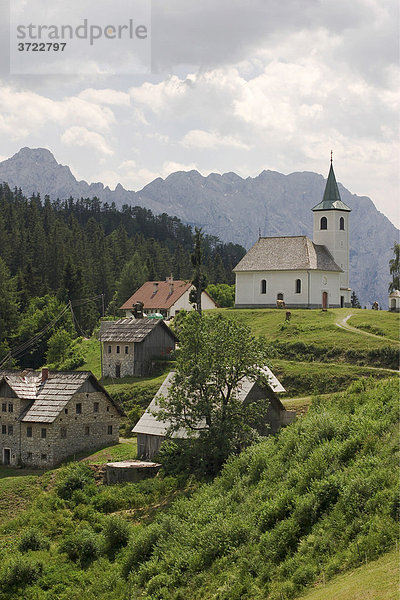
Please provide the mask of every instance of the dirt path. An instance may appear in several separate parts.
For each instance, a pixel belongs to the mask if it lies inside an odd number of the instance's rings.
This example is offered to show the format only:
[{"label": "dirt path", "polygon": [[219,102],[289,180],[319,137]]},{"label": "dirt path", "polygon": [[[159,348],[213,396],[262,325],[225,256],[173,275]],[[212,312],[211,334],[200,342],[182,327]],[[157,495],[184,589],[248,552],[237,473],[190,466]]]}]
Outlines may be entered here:
[{"label": "dirt path", "polygon": [[334,323],[340,328],[363,335],[371,337],[382,340],[386,340],[394,342],[400,343],[399,340],[395,340],[391,338],[384,336],[380,336],[362,330],[348,324],[347,322],[349,318],[353,316],[353,314],[349,314],[341,320]]}]

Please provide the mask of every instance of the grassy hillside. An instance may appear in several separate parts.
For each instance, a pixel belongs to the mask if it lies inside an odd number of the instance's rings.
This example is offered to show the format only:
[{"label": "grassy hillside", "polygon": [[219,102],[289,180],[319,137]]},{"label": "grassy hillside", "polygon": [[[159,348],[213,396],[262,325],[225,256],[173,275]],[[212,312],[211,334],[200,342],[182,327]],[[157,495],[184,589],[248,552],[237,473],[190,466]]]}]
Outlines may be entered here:
[{"label": "grassy hillside", "polygon": [[[160,477],[135,484],[95,485],[91,471],[82,463],[74,463],[39,476],[7,477],[0,479],[1,508],[0,535],[0,600],[80,600],[85,589],[85,600],[119,600],[125,599],[160,600],[285,600],[297,597],[310,585],[327,582],[336,575],[372,561],[393,547],[397,541],[398,389],[397,380],[378,382],[355,381],[346,393],[316,398],[308,414],[273,438],[253,447],[228,463],[219,478],[210,484],[200,486],[195,481],[169,477]],[[122,445],[96,453],[93,462],[101,462],[115,456],[126,457]]]},{"label": "grassy hillside", "polygon": [[346,394],[331,398],[329,403],[314,403],[308,415],[273,438],[251,448],[229,463],[215,482],[205,487],[190,500],[181,500],[153,526],[139,530],[127,553],[125,568],[138,595],[147,600],[158,598],[165,600],[192,599],[247,600],[281,600],[298,597],[304,587],[373,560],[396,544],[397,535],[398,388],[397,381],[379,383],[367,390],[362,382],[354,382]]},{"label": "grassy hillside", "polygon": [[353,570],[347,574],[335,577],[332,581],[325,585],[321,583],[312,591],[301,597],[300,600],[394,600],[398,600],[399,596],[399,554],[398,549],[384,555],[379,559],[368,564]]}]

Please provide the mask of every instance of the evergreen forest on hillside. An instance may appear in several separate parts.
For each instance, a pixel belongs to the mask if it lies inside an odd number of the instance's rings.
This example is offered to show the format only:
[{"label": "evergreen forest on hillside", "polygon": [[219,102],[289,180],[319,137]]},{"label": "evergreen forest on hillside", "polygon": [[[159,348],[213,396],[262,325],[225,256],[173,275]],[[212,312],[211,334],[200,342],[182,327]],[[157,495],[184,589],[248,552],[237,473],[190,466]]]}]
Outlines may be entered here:
[{"label": "evergreen forest on hillside", "polygon": [[[193,271],[190,256],[193,250],[193,230],[178,219],[164,214],[156,216],[145,208],[125,206],[120,210],[97,199],[73,199],[51,202],[47,196],[42,200],[40,196],[24,197],[20,190],[12,190],[4,183],[0,188],[0,360],[11,346],[24,344],[27,339],[58,317],[70,300],[74,308],[74,316],[65,313],[58,324],[73,337],[79,334],[90,335],[102,314],[118,315],[118,307],[125,301],[147,280],[162,280],[171,274],[176,279],[192,280]],[[205,235],[203,239],[204,268],[208,283],[233,284],[232,269],[246,252],[240,245],[221,243],[217,238]],[[43,363],[45,348],[32,355],[19,361],[22,366],[38,367]]]}]

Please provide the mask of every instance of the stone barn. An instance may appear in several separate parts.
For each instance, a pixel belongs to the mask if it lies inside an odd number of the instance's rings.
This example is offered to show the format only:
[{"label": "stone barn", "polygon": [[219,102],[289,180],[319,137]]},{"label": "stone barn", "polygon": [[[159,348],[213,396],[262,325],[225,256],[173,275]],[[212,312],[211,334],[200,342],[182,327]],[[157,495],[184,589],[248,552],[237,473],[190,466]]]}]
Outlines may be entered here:
[{"label": "stone barn", "polygon": [[61,372],[42,369],[41,373],[30,370],[20,371],[7,370],[0,372],[0,402],[1,406],[0,419],[1,426],[0,449],[0,459],[3,465],[19,465],[30,467],[50,468],[78,452],[118,443],[120,418],[124,413],[108,394],[91,372]]},{"label": "stone barn", "polygon": [[[246,378],[242,381],[239,387],[239,398],[244,402],[268,398],[269,404],[266,421],[260,425],[259,432],[263,435],[274,434],[278,432],[281,427],[294,421],[296,416],[295,411],[287,411],[279,399],[277,394],[286,391],[268,367],[264,367],[261,372],[268,377],[269,382],[267,386]],[[165,439],[170,422],[157,420],[156,415],[160,408],[158,398],[167,398],[176,372],[170,372],[163,383],[147,409],[132,431],[137,434],[138,457],[142,459],[151,460],[157,453],[162,443]],[[176,439],[186,439],[188,435],[185,429],[180,429],[172,435]]]},{"label": "stone barn", "polygon": [[127,318],[116,321],[102,321],[99,336],[102,348],[102,377],[108,377],[143,376],[148,375],[151,371],[152,362],[155,358],[168,357],[175,348],[177,338],[170,328],[161,320],[146,318]]}]

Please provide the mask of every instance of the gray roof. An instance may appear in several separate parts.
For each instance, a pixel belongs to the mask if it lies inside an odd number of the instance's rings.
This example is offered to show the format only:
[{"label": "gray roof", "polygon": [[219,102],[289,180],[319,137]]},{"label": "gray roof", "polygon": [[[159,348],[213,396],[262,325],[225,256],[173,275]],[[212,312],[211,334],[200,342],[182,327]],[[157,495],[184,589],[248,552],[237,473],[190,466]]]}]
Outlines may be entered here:
[{"label": "gray roof", "polygon": [[271,271],[294,270],[313,270],[334,271],[341,272],[342,270],[335,262],[331,254],[326,246],[314,244],[307,236],[285,236],[283,237],[261,237],[247,253],[234,269],[235,272],[246,271]]},{"label": "gray roof", "polygon": [[170,328],[162,321],[148,318],[137,319],[133,318],[126,318],[115,321],[102,321],[101,323],[99,339],[103,342],[141,342],[158,326],[163,327],[170,333],[171,337],[176,338],[176,337]]},{"label": "gray roof", "polygon": [[77,371],[63,372],[49,371],[47,379],[43,382],[41,372],[31,371],[0,371],[0,383],[3,379],[19,398],[32,401],[25,414],[19,419],[24,422],[36,422],[49,423],[53,422],[74,395],[78,393],[84,383],[90,378],[94,386],[104,393],[122,414],[120,407],[112,400],[106,391],[97,381],[90,371]]},{"label": "gray roof", "polygon": [[[171,425],[171,421],[165,421],[157,420],[156,415],[160,410],[159,397],[167,398],[171,386],[176,373],[172,371],[167,376],[148,407],[138,422],[132,430],[133,433],[137,433],[160,436],[164,437]],[[269,387],[275,392],[282,392],[286,391],[268,367],[264,367],[260,369],[260,373],[265,376],[268,380]],[[248,378],[244,378],[238,386],[238,398],[243,402],[255,384],[256,383]],[[187,430],[182,428],[173,433],[172,437],[181,439],[185,439],[189,437]],[[198,427],[205,429],[206,425],[205,420],[197,424]],[[285,410],[283,405],[281,405],[282,410]],[[196,431],[192,434],[196,437]]]}]

